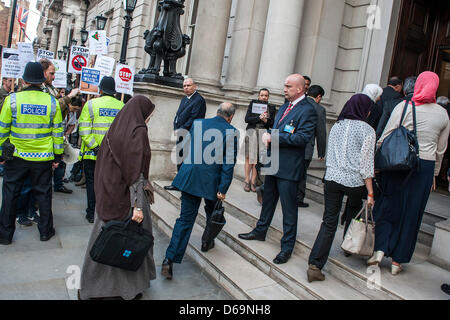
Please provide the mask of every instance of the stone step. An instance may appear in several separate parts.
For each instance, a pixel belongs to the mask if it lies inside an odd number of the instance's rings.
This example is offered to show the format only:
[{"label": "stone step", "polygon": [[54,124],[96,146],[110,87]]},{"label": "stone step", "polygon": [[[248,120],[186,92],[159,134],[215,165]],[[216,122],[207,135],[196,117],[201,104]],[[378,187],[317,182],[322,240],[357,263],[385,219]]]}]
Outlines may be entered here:
[{"label": "stone step", "polygon": [[[430,204],[432,198],[430,197],[429,203],[427,206],[423,218],[422,223],[418,237],[418,242],[419,242],[431,248],[435,231],[435,224],[439,222],[445,221],[448,217],[438,211],[441,207],[434,206]],[[324,195],[323,184],[322,180],[324,175],[324,170],[320,169],[309,169],[308,172],[306,188],[306,198],[310,199],[323,205],[324,203]],[[343,211],[345,207],[343,204]],[[437,196],[436,194],[431,196]],[[445,200],[441,200],[442,203]],[[441,197],[445,199],[442,195]],[[450,206],[450,199],[449,204]]]},{"label": "stone step", "polygon": [[[365,296],[371,296],[376,299],[446,299],[438,290],[433,291],[433,288],[439,288],[440,282],[449,277],[449,272],[427,262],[429,248],[418,245],[413,260],[405,268],[409,274],[405,282],[403,275],[395,277],[391,275],[387,258],[382,262],[380,275],[382,279],[380,295],[385,297],[373,297],[373,291],[365,292]],[[324,270],[328,277],[333,276],[364,292],[367,288],[367,281],[370,276],[366,272],[370,272],[365,263],[367,258],[363,257],[345,258],[340,247],[341,240],[335,242],[330,253],[330,258]],[[250,230],[256,223],[261,208],[254,194],[242,192],[243,184],[235,179],[231,186],[224,204],[227,212],[249,227],[245,232]],[[295,254],[300,256],[304,254],[308,255],[320,227],[323,208],[320,204],[312,203],[309,209],[300,209],[299,216],[299,232]],[[282,235],[281,209],[279,205],[267,237],[279,242]],[[172,203],[179,202],[177,193],[166,193],[165,197],[172,198]],[[335,239],[342,239],[343,228],[339,226]],[[162,186],[170,184],[170,182],[160,182],[155,184]],[[412,282],[409,276],[413,276]]]},{"label": "stone step", "polygon": [[[269,277],[253,265],[241,257],[221,241],[216,239],[215,244],[215,248],[206,253],[201,252],[200,248],[201,244],[201,237],[204,229],[200,225],[196,224],[193,229],[188,247],[186,253],[194,259],[204,270],[230,293],[234,298],[242,300],[294,300],[298,298],[292,294]],[[176,220],[179,216],[179,210],[159,194],[155,192],[155,202],[151,207],[153,221],[158,227],[170,237],[172,233]],[[183,265],[174,264],[174,277],[176,277],[178,272],[182,272]],[[312,300],[312,295],[308,297]]]},{"label": "stone step", "polygon": [[[386,299],[384,295],[379,295],[374,292],[370,292],[370,297],[363,294],[351,286],[331,275],[327,275],[327,281],[311,283],[307,282],[306,270],[308,266],[307,256],[303,253],[295,252],[292,256],[287,264],[279,265],[274,264],[272,261],[279,251],[279,242],[268,237],[265,242],[255,241],[244,241],[238,238],[237,235],[248,231],[248,226],[233,216],[226,213],[226,217],[227,223],[218,238],[226,244],[242,257],[254,265],[260,270],[269,276],[300,299],[317,299],[334,300],[341,299],[356,300],[379,299]],[[159,187],[154,188],[164,198],[179,209],[181,202],[179,198],[180,194],[175,192],[168,192]],[[204,228],[206,221],[206,215],[202,206],[196,222]],[[331,286],[334,290],[329,290]]]}]

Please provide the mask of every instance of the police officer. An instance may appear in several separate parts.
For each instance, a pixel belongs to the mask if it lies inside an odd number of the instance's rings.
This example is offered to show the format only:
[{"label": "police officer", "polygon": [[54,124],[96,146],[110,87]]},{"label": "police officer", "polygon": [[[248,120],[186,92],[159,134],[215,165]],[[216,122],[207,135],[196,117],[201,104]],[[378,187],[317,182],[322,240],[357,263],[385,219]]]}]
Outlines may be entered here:
[{"label": "police officer", "polygon": [[82,147],[81,145],[79,160],[82,160],[84,168],[86,180],[87,198],[88,207],[86,210],[86,218],[90,224],[94,222],[95,205],[94,176],[97,153],[104,138],[115,117],[125,104],[114,97],[116,93],[114,78],[105,76],[100,83],[100,97],[95,99],[89,100],[84,106],[79,119],[79,133],[82,139]]},{"label": "police officer", "polygon": [[[7,245],[11,243],[15,229],[16,203],[23,184],[26,178],[30,176],[33,193],[39,206],[40,218],[38,225],[41,241],[47,241],[56,234],[53,226],[52,205],[52,192],[51,188],[52,168],[57,168],[63,152],[63,131],[61,113],[58,101],[49,94],[41,91],[40,86],[45,80],[41,63],[29,62],[26,66],[23,76],[24,81],[27,86],[22,92],[13,93],[6,98],[0,115],[0,144],[2,148],[1,163],[8,156],[13,156],[11,160],[6,161],[3,182],[3,191],[2,204],[0,212],[0,244]],[[8,138],[13,147],[8,149],[5,142]],[[10,149],[12,154],[6,154]]]}]

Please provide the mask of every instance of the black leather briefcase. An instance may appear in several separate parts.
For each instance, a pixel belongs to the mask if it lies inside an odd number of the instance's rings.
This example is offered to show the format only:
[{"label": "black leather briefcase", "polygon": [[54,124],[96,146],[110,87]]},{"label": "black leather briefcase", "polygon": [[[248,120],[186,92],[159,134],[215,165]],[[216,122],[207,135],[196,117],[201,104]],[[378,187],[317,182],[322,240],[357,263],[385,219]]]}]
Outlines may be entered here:
[{"label": "black leather briefcase", "polygon": [[126,221],[108,221],[103,227],[90,252],[90,256],[95,262],[131,271],[135,271],[139,269],[154,241],[153,235],[139,224],[130,219]]}]

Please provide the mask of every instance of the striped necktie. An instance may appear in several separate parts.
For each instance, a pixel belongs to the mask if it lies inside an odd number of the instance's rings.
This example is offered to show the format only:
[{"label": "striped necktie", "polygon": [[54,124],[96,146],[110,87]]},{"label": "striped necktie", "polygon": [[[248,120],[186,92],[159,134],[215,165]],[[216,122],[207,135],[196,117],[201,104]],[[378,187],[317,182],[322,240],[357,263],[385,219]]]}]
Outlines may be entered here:
[{"label": "striped necktie", "polygon": [[283,115],[279,121],[280,124],[281,122],[289,113],[292,109],[293,108],[293,104],[291,102],[288,107],[283,114]]}]

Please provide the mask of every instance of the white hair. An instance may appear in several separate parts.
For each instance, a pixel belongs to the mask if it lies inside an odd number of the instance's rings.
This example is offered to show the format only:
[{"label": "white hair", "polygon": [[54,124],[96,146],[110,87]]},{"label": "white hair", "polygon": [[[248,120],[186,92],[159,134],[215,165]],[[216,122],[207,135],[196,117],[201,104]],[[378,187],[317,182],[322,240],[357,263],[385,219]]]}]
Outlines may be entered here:
[{"label": "white hair", "polygon": [[363,94],[367,95],[372,101],[376,102],[378,98],[382,95],[383,91],[383,90],[379,85],[375,84],[369,84],[367,85],[366,85],[362,93]]}]

